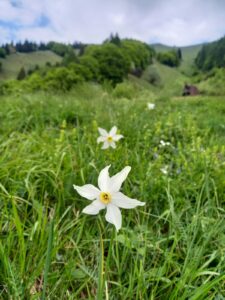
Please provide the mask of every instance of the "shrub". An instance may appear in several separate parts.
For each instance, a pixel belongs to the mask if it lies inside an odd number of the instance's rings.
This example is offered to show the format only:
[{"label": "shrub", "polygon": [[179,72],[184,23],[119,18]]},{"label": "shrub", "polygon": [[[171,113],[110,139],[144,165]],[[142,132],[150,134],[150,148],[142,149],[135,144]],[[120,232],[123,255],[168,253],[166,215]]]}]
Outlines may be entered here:
[{"label": "shrub", "polygon": [[119,98],[123,98],[132,99],[135,95],[137,91],[136,90],[133,84],[132,84],[128,82],[123,82],[118,84],[117,84],[113,91],[113,96]]},{"label": "shrub", "polygon": [[180,62],[180,60],[179,59],[176,51],[172,50],[173,51],[163,52],[158,53],[157,58],[159,62],[166,65],[171,67],[175,67],[179,66]]},{"label": "shrub", "polygon": [[17,76],[17,80],[22,80],[26,77],[26,73],[24,67],[21,67],[21,68]]}]

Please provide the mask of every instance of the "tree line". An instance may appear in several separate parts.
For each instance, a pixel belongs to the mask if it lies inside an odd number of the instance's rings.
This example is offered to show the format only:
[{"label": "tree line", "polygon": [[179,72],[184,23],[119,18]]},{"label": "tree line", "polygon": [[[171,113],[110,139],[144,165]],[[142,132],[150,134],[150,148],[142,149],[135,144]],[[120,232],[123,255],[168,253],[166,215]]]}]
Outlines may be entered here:
[{"label": "tree line", "polygon": [[211,43],[203,45],[202,49],[199,52],[195,60],[195,63],[198,68],[203,71],[209,71],[213,69],[214,68],[218,68],[225,67],[225,37],[222,38],[212,43]]},{"label": "tree line", "polygon": [[[152,59],[155,54],[154,50],[147,44],[133,39],[120,39],[118,35],[112,35],[100,45],[86,45],[78,50],[73,47],[62,44],[62,46],[67,46],[67,50],[63,55],[62,63],[53,66],[47,63],[45,67],[35,69],[28,75],[23,68],[19,71],[18,78],[25,88],[32,90],[39,89],[56,89],[66,91],[71,89],[76,83],[87,81],[93,81],[101,84],[108,83],[114,86],[119,83],[130,74],[137,76],[140,76],[145,69],[152,61]],[[61,46],[61,43],[50,42],[48,44],[51,48]],[[6,83],[5,87],[6,87],[10,90],[10,83]],[[61,52],[61,55],[63,52],[63,47],[59,47]],[[15,82],[11,84],[16,84]]]},{"label": "tree line", "polygon": [[44,42],[38,43],[26,40],[23,42],[19,42],[13,43],[15,42],[8,43],[1,45],[0,50],[0,58],[4,58],[8,55],[16,52],[25,53],[33,52],[38,51],[44,51],[49,50],[61,56],[64,56],[65,54],[73,49],[75,49],[82,52],[86,45],[80,42],[75,42],[71,44],[66,44],[58,42],[51,41],[47,43],[42,43]]}]

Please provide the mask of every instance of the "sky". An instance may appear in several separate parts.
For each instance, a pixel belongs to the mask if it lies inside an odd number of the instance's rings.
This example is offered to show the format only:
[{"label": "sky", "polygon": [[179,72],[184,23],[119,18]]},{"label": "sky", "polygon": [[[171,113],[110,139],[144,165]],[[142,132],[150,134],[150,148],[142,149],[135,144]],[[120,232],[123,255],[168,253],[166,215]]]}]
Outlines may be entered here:
[{"label": "sky", "polygon": [[184,46],[213,41],[225,35],[225,0],[0,0],[0,44],[12,41],[23,41],[26,39],[38,42],[59,41],[67,43],[78,41],[85,43],[102,43],[112,33],[118,33],[121,38],[134,38],[149,43],[161,43],[173,46]]}]

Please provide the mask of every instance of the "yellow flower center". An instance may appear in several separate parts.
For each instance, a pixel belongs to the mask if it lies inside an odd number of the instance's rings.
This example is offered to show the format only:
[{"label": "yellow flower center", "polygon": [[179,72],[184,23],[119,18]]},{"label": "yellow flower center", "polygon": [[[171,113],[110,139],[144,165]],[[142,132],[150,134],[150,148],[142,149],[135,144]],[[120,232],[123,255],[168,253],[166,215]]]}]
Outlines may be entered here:
[{"label": "yellow flower center", "polygon": [[100,201],[105,204],[106,204],[110,203],[112,198],[110,193],[106,192],[101,192],[100,195]]},{"label": "yellow flower center", "polygon": [[107,139],[108,142],[112,142],[113,140],[114,139],[110,136],[108,136]]}]

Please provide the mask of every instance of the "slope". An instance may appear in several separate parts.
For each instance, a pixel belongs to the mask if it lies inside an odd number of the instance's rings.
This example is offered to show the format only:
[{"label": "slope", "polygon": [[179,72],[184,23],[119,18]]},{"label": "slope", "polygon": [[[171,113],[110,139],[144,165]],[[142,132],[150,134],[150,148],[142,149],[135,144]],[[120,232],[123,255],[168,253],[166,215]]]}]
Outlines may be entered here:
[{"label": "slope", "polygon": [[2,64],[2,70],[0,73],[0,80],[15,79],[17,79],[16,78],[21,67],[24,67],[26,71],[33,69],[37,65],[41,67],[45,65],[48,62],[52,64],[54,64],[61,61],[63,59],[62,58],[51,51],[35,51],[37,52],[25,53],[15,53],[11,54],[4,59],[0,59],[0,61]]},{"label": "slope", "polygon": [[[187,46],[183,47],[179,47],[181,49],[182,53],[182,62],[179,68],[181,72],[186,73],[184,74],[191,75],[192,73],[193,63],[198,53],[201,49],[203,45],[204,44],[199,44],[195,45]],[[178,47],[173,47],[161,44],[152,44],[154,45],[150,45],[155,49],[156,52],[165,52],[173,49]]]}]

